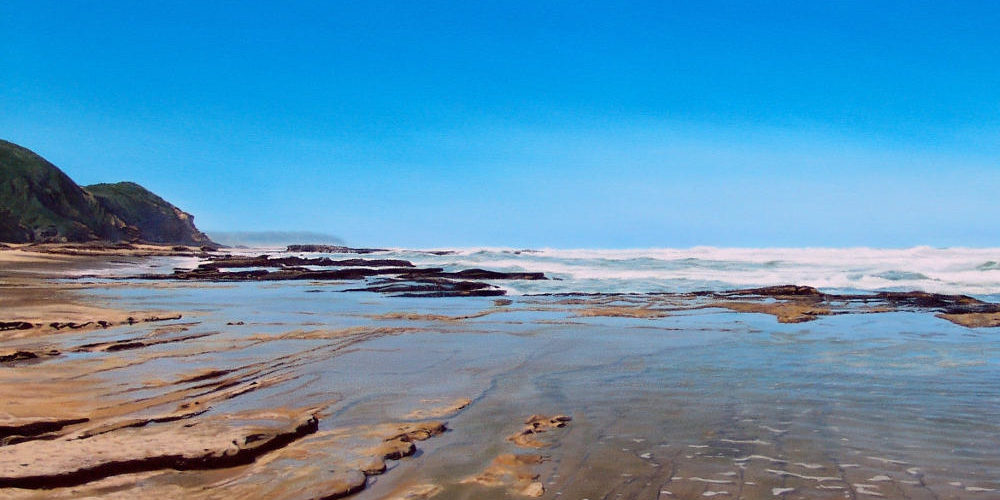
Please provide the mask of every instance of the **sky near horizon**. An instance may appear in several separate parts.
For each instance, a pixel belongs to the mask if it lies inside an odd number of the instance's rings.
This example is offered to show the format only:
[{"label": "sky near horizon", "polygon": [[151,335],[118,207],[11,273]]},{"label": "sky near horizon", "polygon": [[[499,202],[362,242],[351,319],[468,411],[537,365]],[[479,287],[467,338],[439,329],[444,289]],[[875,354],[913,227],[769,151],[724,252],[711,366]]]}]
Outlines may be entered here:
[{"label": "sky near horizon", "polygon": [[303,230],[333,233],[353,245],[561,247],[816,246],[1000,246],[1000,3],[990,2],[204,2],[5,1],[0,6],[0,137],[33,149],[82,184],[132,179],[195,215],[202,231]]}]

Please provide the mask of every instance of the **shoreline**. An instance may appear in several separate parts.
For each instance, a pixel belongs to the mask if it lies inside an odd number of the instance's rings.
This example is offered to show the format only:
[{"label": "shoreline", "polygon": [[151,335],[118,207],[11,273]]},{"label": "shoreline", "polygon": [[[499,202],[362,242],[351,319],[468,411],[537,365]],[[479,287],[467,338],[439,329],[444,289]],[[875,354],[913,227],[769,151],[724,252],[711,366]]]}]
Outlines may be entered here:
[{"label": "shoreline", "polygon": [[[158,495],[194,498],[249,495],[259,497],[460,498],[532,497],[602,489],[602,480],[577,476],[582,461],[597,459],[610,478],[635,473],[655,484],[670,484],[671,498],[698,498],[736,481],[729,476],[713,476],[715,455],[699,451],[737,449],[737,458],[773,455],[776,439],[741,426],[731,429],[714,414],[704,422],[730,430],[694,442],[690,433],[669,453],[640,444],[660,427],[629,420],[634,428],[618,429],[617,417],[602,416],[608,403],[624,397],[651,416],[665,410],[641,398],[646,389],[615,390],[595,386],[580,393],[596,402],[583,405],[572,397],[533,393],[531,388],[572,372],[572,360],[554,361],[570,345],[583,350],[612,375],[643,372],[643,362],[621,361],[609,348],[628,341],[645,350],[643,337],[630,338],[628,332],[673,331],[733,320],[713,335],[732,336],[728,331],[743,323],[779,331],[812,323],[825,332],[823,318],[879,318],[881,313],[914,312],[924,321],[949,325],[930,314],[983,315],[993,305],[962,297],[919,293],[855,296],[825,294],[807,286],[680,294],[570,294],[494,297],[415,298],[389,293],[335,293],[357,288],[351,281],[331,280],[329,290],[313,292],[323,279],[265,281],[249,279],[128,280],[93,283],[61,282],[58,277],[123,257],[138,269],[146,255],[71,255],[0,250],[0,284],[5,302],[22,317],[78,319],[134,313],[134,304],[156,304],[181,313],[155,322],[69,328],[0,332],[1,351],[14,356],[0,361],[0,492],[12,498]],[[771,488],[806,490],[817,471],[758,466],[752,458],[734,462],[754,478],[742,486],[746,498],[770,498]],[[204,257],[212,273],[247,264],[300,268],[312,261],[261,262],[215,254]],[[616,491],[646,496],[658,487],[623,483]],[[468,465],[452,463],[452,446],[476,456]],[[378,269],[376,256],[346,263],[347,268]],[[786,418],[761,417],[761,425],[787,432]],[[870,463],[865,471],[872,477],[888,474]],[[635,448],[634,456],[619,457],[614,450]],[[849,471],[835,477],[864,481]],[[95,289],[108,298],[94,304]],[[988,483],[972,483],[969,488],[990,489]],[[566,390],[581,382],[570,376]],[[812,457],[827,469],[839,467]],[[781,452],[797,456],[791,444]],[[577,331],[590,332],[581,344]],[[539,347],[517,347],[523,341]]]},{"label": "shoreline", "polygon": [[[386,472],[385,460],[398,460],[416,453],[415,443],[446,431],[445,423],[433,420],[459,412],[467,403],[454,407],[416,406],[396,423],[379,421],[331,432],[318,426],[337,398],[321,398],[308,407],[255,403],[256,409],[226,409],[229,403],[295,380],[286,367],[326,360],[307,350],[236,366],[229,364],[190,371],[181,362],[171,380],[147,380],[128,392],[159,392],[159,396],[135,398],[112,388],[110,373],[128,373],[141,366],[195,355],[222,355],[289,339],[329,339],[349,345],[383,334],[379,329],[322,330],[299,336],[282,335],[235,338],[216,344],[208,342],[221,332],[200,330],[199,315],[189,313],[150,317],[109,304],[95,305],[79,292],[83,289],[56,280],[81,269],[89,269],[111,257],[190,256],[190,249],[144,247],[108,250],[59,245],[54,247],[0,250],[0,286],[4,291],[0,304],[6,316],[0,324],[29,323],[31,328],[11,328],[0,331],[0,490],[11,498],[75,494],[79,487],[103,488],[105,483],[172,470],[232,471],[249,468],[247,478],[276,474],[268,464],[305,453],[339,467],[350,463],[361,474],[318,475],[310,489],[331,499],[361,491],[367,477]],[[341,443],[353,458],[346,461],[342,453],[327,457],[301,443],[306,439]],[[259,494],[259,484],[227,485],[227,495]],[[274,497],[283,497],[281,481],[276,481]],[[124,286],[145,289],[146,284],[131,283]],[[157,487],[155,495],[171,491]],[[165,290],[155,284],[150,290]]]},{"label": "shoreline", "polygon": [[63,331],[84,331],[108,328],[121,325],[179,319],[180,312],[160,310],[122,310],[106,304],[95,304],[74,293],[75,286],[61,284],[56,281],[70,275],[75,271],[86,270],[107,263],[108,259],[119,257],[142,258],[151,255],[164,255],[174,250],[150,248],[132,249],[138,252],[124,253],[119,248],[103,254],[93,250],[81,253],[75,247],[53,246],[11,247],[0,249],[0,312],[0,335],[5,341],[29,337],[42,336]]}]

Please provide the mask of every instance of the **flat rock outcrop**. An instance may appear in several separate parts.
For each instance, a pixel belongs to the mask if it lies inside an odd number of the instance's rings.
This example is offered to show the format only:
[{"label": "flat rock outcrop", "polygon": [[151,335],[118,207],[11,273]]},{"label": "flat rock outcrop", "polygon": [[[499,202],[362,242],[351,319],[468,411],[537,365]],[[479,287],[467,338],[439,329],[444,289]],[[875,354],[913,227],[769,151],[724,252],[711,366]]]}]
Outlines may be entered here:
[{"label": "flat rock outcrop", "polygon": [[314,415],[274,411],[202,419],[193,423],[181,422],[149,428],[132,428],[81,439],[36,440],[0,447],[0,487],[45,488],[76,485],[115,475],[163,469],[190,470],[221,468],[252,463],[257,456],[282,447],[317,430],[318,420]]},{"label": "flat rock outcrop", "polygon": [[473,268],[456,271],[447,271],[438,267],[421,268],[406,260],[394,259],[333,259],[326,257],[307,258],[295,256],[287,257],[273,257],[266,255],[248,257],[225,255],[216,255],[192,270],[177,270],[171,274],[138,275],[137,279],[174,280],[194,280],[220,282],[243,281],[277,281],[300,280],[323,281],[364,281],[363,286],[347,288],[343,291],[369,291],[404,297],[500,296],[506,293],[503,289],[480,280],[542,280],[547,279],[543,273],[525,272],[501,272]]},{"label": "flat rock outcrop", "polygon": [[841,314],[878,313],[901,311],[932,312],[938,317],[959,325],[973,328],[986,327],[1000,327],[1000,304],[987,302],[965,295],[938,294],[920,291],[847,294],[825,293],[813,287],[796,285],[781,285],[768,287],[720,291],[702,291],[687,293],[657,292],[649,293],[575,293],[535,294],[535,296],[566,296],[559,304],[582,307],[572,309],[578,317],[597,316],[654,319],[668,316],[673,312],[709,308],[720,308],[743,313],[760,313],[774,316],[779,323],[799,323],[812,321],[824,316]]}]

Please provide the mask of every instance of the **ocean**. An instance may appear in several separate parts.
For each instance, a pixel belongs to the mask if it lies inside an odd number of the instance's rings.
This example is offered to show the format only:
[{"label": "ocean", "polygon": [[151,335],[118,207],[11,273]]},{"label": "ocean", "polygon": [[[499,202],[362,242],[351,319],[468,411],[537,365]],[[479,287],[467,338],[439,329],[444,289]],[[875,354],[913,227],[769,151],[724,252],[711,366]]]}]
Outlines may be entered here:
[{"label": "ocean", "polygon": [[[829,292],[909,291],[918,290],[934,293],[994,296],[1000,292],[1000,248],[945,248],[917,247],[901,249],[849,248],[731,248],[695,247],[687,249],[656,248],[623,250],[479,248],[415,250],[393,249],[372,256],[409,260],[419,266],[442,267],[449,271],[476,267],[501,271],[543,272],[551,280],[500,283],[510,294],[521,295],[540,293],[628,293],[713,291],[790,284],[810,286]],[[251,255],[279,250],[272,248],[236,249],[234,253]],[[293,255],[320,256],[325,254],[309,253]],[[449,252],[443,256],[431,252]]]},{"label": "ocean", "polygon": [[[163,257],[84,270],[72,283],[91,301],[129,310],[184,310],[184,341],[127,352],[129,363],[110,363],[108,353],[81,352],[64,361],[102,367],[92,384],[116,396],[147,399],[182,386],[163,383],[217,370],[230,374],[266,372],[252,382],[262,388],[214,402],[207,416],[274,408],[321,408],[318,433],[257,464],[224,472],[167,471],[115,484],[116,491],[130,495],[236,494],[249,484],[263,497],[285,497],[293,492],[319,491],[328,475],[355,467],[366,448],[323,439],[373,434],[380,424],[411,421],[427,407],[465,399],[469,405],[438,414],[450,431],[416,443],[417,453],[389,462],[386,472],[369,476],[356,498],[500,499],[539,495],[554,499],[881,499],[1000,499],[1000,337],[996,328],[966,328],[919,309],[884,311],[864,307],[799,323],[779,323],[773,315],[711,307],[679,308],[660,292],[716,291],[783,284],[809,285],[831,293],[909,290],[969,295],[993,302],[1000,300],[1000,249],[730,249],[705,247],[688,249],[585,250],[465,249],[393,250],[368,255],[328,254],[336,258],[398,258],[431,268],[545,272],[548,281],[497,280],[510,303],[491,297],[412,298],[365,292],[342,292],[350,283],[307,281],[239,282],[168,282],[119,279],[128,274],[196,267],[198,258]],[[159,338],[146,325],[62,336],[57,349],[70,353],[103,340]],[[532,414],[571,416],[568,426],[539,434],[542,447],[522,447],[509,439]],[[599,312],[610,306],[651,307],[662,314],[629,317]],[[234,253],[290,255],[276,249],[237,249]],[[107,490],[82,486],[65,495],[105,494]]]}]

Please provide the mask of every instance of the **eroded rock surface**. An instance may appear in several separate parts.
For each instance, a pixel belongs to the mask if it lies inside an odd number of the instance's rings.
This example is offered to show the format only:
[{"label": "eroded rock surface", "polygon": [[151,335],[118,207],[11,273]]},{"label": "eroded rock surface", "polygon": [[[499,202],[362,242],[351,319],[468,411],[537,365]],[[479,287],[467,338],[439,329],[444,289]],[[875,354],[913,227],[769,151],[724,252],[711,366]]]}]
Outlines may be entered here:
[{"label": "eroded rock surface", "polygon": [[395,259],[355,259],[337,260],[325,257],[312,258],[294,257],[271,258],[268,254],[252,257],[235,257],[228,254],[214,257],[192,270],[177,270],[172,274],[150,274],[137,276],[137,278],[161,280],[166,279],[228,282],[233,281],[275,281],[298,280],[327,281],[363,281],[365,286],[348,288],[344,291],[368,291],[406,297],[496,296],[506,294],[504,290],[494,285],[479,280],[546,280],[544,273],[514,272],[501,272],[479,269],[468,269],[451,272],[438,267],[420,268],[408,261]]},{"label": "eroded rock surface", "polygon": [[564,293],[535,295],[567,297],[557,302],[562,305],[582,307],[570,309],[578,316],[630,317],[651,319],[669,316],[673,312],[707,308],[722,308],[737,312],[770,314],[781,323],[798,323],[812,321],[827,315],[911,311],[933,312],[938,317],[962,326],[973,327],[1000,327],[1000,304],[988,303],[970,296],[927,293],[922,291],[900,292],[881,292],[869,294],[829,294],[809,286],[783,285],[768,287],[725,291],[721,292],[707,291],[688,293],[648,293],[644,294],[612,293]]},{"label": "eroded rock surface", "polygon": [[548,459],[542,455],[532,454],[508,454],[499,455],[487,468],[477,475],[461,481],[467,484],[477,484],[487,487],[502,487],[512,494],[530,497],[541,497],[545,492],[544,486],[539,480],[539,475],[533,467],[544,462]]},{"label": "eroded rock surface", "polygon": [[[510,453],[502,453],[489,463],[483,471],[460,482],[464,484],[475,484],[490,488],[504,488],[510,495],[531,497],[542,497],[545,493],[545,488],[540,479],[539,466],[549,460],[548,456],[536,454]],[[563,415],[548,416],[535,414],[526,419],[521,430],[506,439],[518,447],[527,448],[540,448],[552,446],[553,442],[539,440],[539,434],[566,427],[573,418]]]},{"label": "eroded rock surface", "polygon": [[516,433],[508,437],[508,441],[510,441],[521,447],[536,448],[546,447],[551,445],[547,442],[539,439],[539,435],[554,429],[565,427],[573,418],[563,415],[548,416],[540,415],[532,415],[526,420],[522,429]]},{"label": "eroded rock surface", "polygon": [[144,429],[131,428],[86,438],[72,439],[37,440],[0,447],[0,487],[33,488],[50,488],[76,485],[114,475],[160,469],[191,470],[229,467],[251,463],[258,456],[281,447],[317,429],[318,421],[315,415],[270,411],[202,419],[191,423],[181,422]]}]

